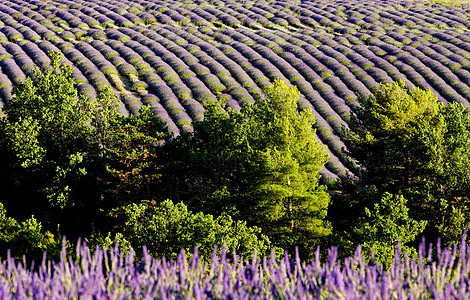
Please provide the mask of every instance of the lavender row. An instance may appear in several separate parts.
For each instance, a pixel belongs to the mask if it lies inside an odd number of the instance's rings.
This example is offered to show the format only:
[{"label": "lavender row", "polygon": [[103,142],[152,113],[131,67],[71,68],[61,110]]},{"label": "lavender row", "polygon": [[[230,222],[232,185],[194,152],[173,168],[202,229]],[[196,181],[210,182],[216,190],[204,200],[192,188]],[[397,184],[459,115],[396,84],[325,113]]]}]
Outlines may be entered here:
[{"label": "lavender row", "polygon": [[354,256],[340,261],[337,257],[337,249],[329,248],[327,257],[323,260],[318,249],[315,259],[309,262],[302,262],[296,254],[292,259],[287,254],[282,258],[277,258],[274,253],[269,257],[257,258],[256,254],[250,259],[228,254],[224,245],[219,252],[215,246],[212,258],[198,256],[197,250],[188,258],[182,251],[175,261],[151,257],[144,248],[143,260],[135,261],[133,250],[127,255],[117,249],[105,250],[97,248],[93,251],[79,242],[74,257],[67,256],[63,250],[60,261],[50,261],[45,257],[35,271],[8,256],[0,266],[0,296],[5,299],[17,299],[28,298],[32,295],[38,299],[91,298],[102,299],[165,299],[184,298],[207,299],[219,298],[254,299],[318,299],[323,298],[340,299],[388,299],[392,297],[414,299],[465,299],[470,297],[470,247],[465,243],[465,233],[460,244],[442,250],[439,243],[434,247],[423,240],[419,247],[417,257],[410,258],[397,247],[392,265],[387,269],[373,262],[366,262],[359,245]]},{"label": "lavender row", "polygon": [[[393,3],[370,1],[355,2],[306,1],[295,3],[288,1],[241,3],[234,1],[162,1],[92,0],[78,3],[74,1],[60,0],[48,3],[40,1],[2,0],[0,6],[0,41],[6,51],[0,71],[11,82],[19,82],[26,76],[32,76],[34,66],[44,66],[48,64],[47,50],[60,50],[74,67],[74,77],[85,94],[92,98],[105,85],[110,85],[121,94],[121,98],[133,114],[144,102],[143,97],[149,94],[156,111],[160,111],[159,104],[179,130],[187,127],[191,120],[202,118],[205,100],[224,100],[230,106],[237,109],[246,102],[254,101],[274,78],[286,79],[299,87],[303,100],[315,110],[319,138],[330,148],[331,153],[341,161],[341,143],[336,138],[342,126],[347,126],[349,112],[358,109],[356,94],[366,98],[381,83],[402,80],[410,87],[417,86],[433,90],[443,101],[458,101],[468,105],[470,81],[470,37],[466,30],[469,23],[465,18],[468,11],[424,4],[420,7],[404,1]],[[330,170],[342,165],[335,162],[330,165]]]},{"label": "lavender row", "polygon": [[[424,14],[417,11],[405,12],[406,6],[396,12],[396,7],[385,5],[375,5],[370,3],[364,11],[350,5],[338,4],[337,6],[329,5],[328,10],[323,9],[327,6],[320,1],[314,1],[299,5],[290,5],[288,12],[281,10],[286,5],[281,1],[275,5],[259,2],[252,6],[243,7],[231,5],[216,7],[207,5],[200,7],[194,5],[180,6],[178,1],[172,1],[165,3],[156,3],[142,2],[142,7],[131,6],[131,3],[117,5],[116,2],[89,1],[94,4],[89,7],[82,7],[70,1],[59,1],[76,10],[74,13],[58,8],[54,13],[72,27],[81,26],[96,26],[101,25],[106,27],[110,24],[129,27],[135,24],[152,23],[158,22],[171,25],[184,25],[193,24],[197,26],[209,23],[219,23],[232,27],[246,26],[251,27],[256,23],[271,29],[273,24],[296,27],[305,26],[315,27],[315,25],[326,26],[339,33],[349,33],[362,29],[374,30],[384,32],[393,26],[432,26],[439,24],[452,27],[459,26],[467,26],[465,19],[436,9],[432,13],[425,10]],[[294,13],[300,13],[301,18],[293,17]],[[368,10],[375,9],[378,13],[371,14]],[[80,11],[87,16],[80,15]],[[440,14],[436,16],[436,11]]]},{"label": "lavender row", "polygon": [[[167,111],[168,111],[179,127],[189,129],[191,119],[187,114],[170,87],[170,85],[177,86],[182,83],[177,74],[171,73],[172,69],[168,69],[170,72],[165,75],[164,69],[158,76],[153,72],[156,66],[152,66],[142,58],[143,53],[140,54],[129,47],[116,40],[110,40],[105,43],[119,53],[119,57],[124,59],[125,63],[121,64],[122,73],[126,72],[132,82],[138,81],[139,76],[146,78],[146,82],[148,86],[154,93],[158,94],[159,98]],[[133,112],[139,108],[141,103],[134,101],[127,101],[127,105]],[[143,52],[146,47],[140,46]],[[160,75],[164,77],[164,81],[160,79]],[[127,66],[127,71],[122,67]],[[133,97],[128,95],[127,95],[124,97]],[[134,43],[135,47],[139,46]],[[143,69],[149,70],[144,72]],[[113,37],[112,33],[109,37]],[[147,47],[147,52],[150,51]]]}]

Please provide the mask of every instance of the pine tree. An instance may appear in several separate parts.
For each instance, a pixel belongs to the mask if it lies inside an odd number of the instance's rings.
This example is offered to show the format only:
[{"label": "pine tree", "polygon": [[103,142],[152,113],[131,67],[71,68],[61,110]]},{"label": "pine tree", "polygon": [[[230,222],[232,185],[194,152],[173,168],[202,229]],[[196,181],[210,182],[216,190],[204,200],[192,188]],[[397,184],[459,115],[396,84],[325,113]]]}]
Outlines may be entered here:
[{"label": "pine tree", "polygon": [[304,257],[308,257],[312,252],[312,248],[320,238],[330,233],[329,225],[324,221],[329,203],[329,197],[324,186],[319,185],[319,173],[329,158],[324,147],[316,138],[313,126],[315,122],[313,114],[310,110],[298,110],[299,91],[282,81],[275,81],[273,85],[265,91],[265,98],[255,103],[244,105],[239,112],[218,103],[211,104],[205,114],[205,120],[193,123],[194,132],[175,139],[166,145],[171,157],[179,159],[167,166],[177,177],[166,181],[175,183],[176,196],[193,210],[212,214],[216,216],[227,213],[237,219],[246,220],[248,225],[261,227],[275,245],[294,251],[295,246],[299,246]]},{"label": "pine tree", "polygon": [[250,192],[254,210],[254,220],[284,248],[299,246],[305,251],[320,237],[327,235],[331,232],[328,225],[324,221],[329,203],[329,196],[326,192],[325,187],[319,184],[319,173],[328,160],[328,156],[323,145],[317,140],[313,126],[315,122],[314,116],[311,110],[298,111],[299,92],[296,87],[289,86],[283,81],[278,80],[265,91],[265,98],[255,104],[249,113],[253,135],[252,146],[253,167],[251,176],[254,184]]},{"label": "pine tree", "polygon": [[418,88],[408,90],[402,82],[384,85],[374,92],[374,96],[367,99],[360,99],[363,106],[357,117],[353,116],[349,132],[345,131],[343,140],[348,148],[349,158],[357,162],[356,173],[359,179],[354,181],[352,195],[355,201],[362,206],[374,206],[385,193],[402,195],[408,200],[407,204],[412,219],[429,222],[424,233],[430,239],[442,238],[444,242],[458,242],[462,231],[469,221],[467,204],[469,200],[470,160],[470,116],[463,105],[459,103],[443,104],[432,91]]}]

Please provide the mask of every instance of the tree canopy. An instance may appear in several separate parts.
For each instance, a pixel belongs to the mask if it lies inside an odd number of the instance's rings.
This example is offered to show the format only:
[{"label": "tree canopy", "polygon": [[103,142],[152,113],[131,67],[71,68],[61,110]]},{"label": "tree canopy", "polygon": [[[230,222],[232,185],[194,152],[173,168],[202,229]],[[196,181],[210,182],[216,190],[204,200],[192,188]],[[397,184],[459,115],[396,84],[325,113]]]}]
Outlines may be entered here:
[{"label": "tree canopy", "polygon": [[[428,225],[425,234],[431,238],[441,237],[448,242],[455,241],[455,234],[452,239],[447,226],[452,226],[449,221],[468,217],[466,212],[469,192],[468,182],[470,174],[469,162],[470,156],[470,116],[463,105],[456,103],[443,104],[432,91],[416,88],[411,90],[406,88],[403,83],[381,85],[371,98],[361,99],[363,107],[352,120],[351,129],[343,135],[349,157],[357,165],[356,172],[358,179],[355,183],[356,198],[366,206],[373,206],[384,193],[401,194],[407,199],[411,217],[418,220],[427,221]],[[460,236],[466,222],[462,221],[457,235]]]},{"label": "tree canopy", "polygon": [[407,252],[410,257],[415,257],[417,253],[415,249],[408,245],[421,235],[427,223],[426,221],[416,221],[409,216],[409,209],[406,205],[408,201],[401,195],[393,195],[386,192],[383,197],[370,209],[366,207],[363,216],[358,219],[354,227],[352,237],[354,244],[349,246],[356,247],[355,243],[361,243],[363,253],[367,258],[373,250],[375,258],[375,262],[387,266],[391,265],[395,255],[394,251],[397,246],[397,243],[401,242],[401,249]]},{"label": "tree canopy", "polygon": [[[52,205],[64,207],[70,199],[72,191],[70,181],[86,174],[83,163],[83,155],[87,140],[92,136],[93,130],[90,124],[92,122],[97,104],[82,97],[78,97],[72,76],[72,67],[60,62],[60,56],[56,53],[52,53],[51,66],[43,71],[37,70],[35,83],[31,78],[27,78],[24,82],[14,87],[13,92],[15,96],[6,107],[6,115],[2,123],[2,133],[5,138],[5,146],[10,150],[12,167],[16,169],[20,168],[29,174],[41,174],[32,181]],[[23,178],[17,177],[15,179],[24,184]],[[19,175],[20,172],[13,172],[12,176]]]},{"label": "tree canopy", "polygon": [[[200,212],[194,213],[188,210],[187,206],[180,202],[175,204],[169,199],[158,204],[147,201],[136,204],[130,204],[114,210],[112,214],[123,215],[124,223],[120,229],[113,234],[109,233],[106,237],[100,236],[94,237],[93,242],[109,248],[113,247],[115,243],[119,242],[120,246],[125,249],[133,247],[139,255],[144,245],[154,257],[164,256],[168,259],[175,259],[183,249],[188,255],[192,253],[197,245],[199,254],[206,258],[210,257],[214,249],[214,245],[218,245],[220,249],[225,244],[229,253],[234,251],[243,257],[252,257],[255,252],[259,255],[268,255],[273,247],[268,237],[261,233],[261,229],[256,227],[247,227],[245,221],[235,221],[228,215],[224,214],[216,218],[211,215]],[[282,254],[281,249],[277,248],[277,254]]]},{"label": "tree canopy", "polygon": [[327,236],[330,232],[329,225],[324,222],[329,204],[329,197],[324,186],[319,185],[319,173],[328,160],[328,156],[323,145],[316,139],[314,126],[315,120],[311,110],[298,111],[299,92],[296,87],[289,86],[283,81],[277,81],[265,91],[265,98],[254,104],[251,111],[247,111],[254,136],[251,153],[253,158],[253,182],[250,193],[250,200],[253,204],[251,213],[253,220],[276,237],[282,247],[287,248],[291,245],[298,245],[305,251],[320,237]]},{"label": "tree canopy", "polygon": [[[0,165],[3,170],[0,185],[4,191],[4,203],[8,210],[16,217],[24,218],[34,214],[44,221],[47,227],[54,227],[63,221],[77,220],[71,227],[75,227],[73,236],[90,230],[90,224],[99,220],[100,209],[107,209],[119,205],[120,201],[137,201],[148,195],[148,187],[159,176],[151,162],[160,140],[166,138],[166,131],[163,123],[155,117],[148,107],[142,107],[138,115],[126,117],[116,112],[117,101],[116,95],[108,88],[95,100],[90,100],[78,94],[72,74],[72,67],[62,62],[60,54],[51,52],[51,66],[44,69],[36,69],[34,79],[28,78],[13,88],[14,98],[5,106],[5,113],[0,124]],[[151,176],[148,168],[152,168]]]},{"label": "tree canopy", "polygon": [[246,104],[239,112],[229,109],[224,110],[224,105],[213,103],[206,112],[204,120],[193,123],[194,132],[183,136],[170,143],[171,158],[181,157],[170,166],[175,171],[176,197],[192,208],[219,216],[222,212],[228,213],[236,218],[247,220],[248,224],[259,226],[272,240],[274,244],[284,248],[297,244],[306,256],[310,255],[310,250],[318,239],[330,233],[329,225],[323,221],[327,213],[329,198],[325,188],[319,184],[319,172],[328,160],[325,148],[316,138],[313,126],[315,121],[312,112],[308,110],[298,111],[299,90],[282,81],[275,81],[273,85],[265,91],[265,98],[252,104]]}]

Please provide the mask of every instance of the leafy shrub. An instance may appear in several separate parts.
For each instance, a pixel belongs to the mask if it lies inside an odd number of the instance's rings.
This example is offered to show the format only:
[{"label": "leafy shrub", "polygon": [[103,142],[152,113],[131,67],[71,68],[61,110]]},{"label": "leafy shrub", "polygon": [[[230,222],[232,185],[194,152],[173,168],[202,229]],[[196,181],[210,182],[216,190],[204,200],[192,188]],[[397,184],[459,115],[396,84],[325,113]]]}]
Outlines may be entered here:
[{"label": "leafy shrub", "polygon": [[397,242],[401,242],[401,250],[408,252],[409,257],[416,257],[417,253],[415,249],[407,245],[408,243],[413,242],[423,231],[427,223],[426,221],[416,221],[410,218],[408,214],[409,209],[406,205],[407,201],[403,196],[385,193],[383,197],[375,204],[372,210],[365,208],[365,216],[360,218],[354,230],[355,236],[355,243],[360,242],[362,246],[363,254],[366,258],[373,250],[375,257],[375,261],[380,264],[388,267],[392,264],[394,257],[394,250]]},{"label": "leafy shrub", "polygon": [[109,233],[105,238],[100,237],[95,240],[103,247],[110,248],[118,241],[123,248],[128,250],[130,245],[138,251],[145,245],[151,255],[155,257],[164,256],[168,258],[176,258],[182,249],[190,254],[197,245],[199,254],[207,258],[212,254],[214,244],[220,245],[225,244],[229,252],[235,251],[246,258],[256,253],[263,255],[268,254],[272,245],[268,238],[262,234],[260,229],[256,227],[247,227],[245,221],[234,221],[230,216],[225,215],[215,218],[211,215],[206,215],[202,213],[193,213],[182,203],[175,204],[169,199],[157,205],[151,202],[143,202],[139,204],[132,204],[115,210],[112,214],[123,214],[125,222],[121,230],[113,235]]},{"label": "leafy shrub", "polygon": [[26,256],[29,260],[33,259],[37,261],[41,261],[44,250],[48,253],[50,257],[59,258],[59,254],[62,247],[62,242],[60,235],[56,236],[49,231],[43,232],[42,229],[42,224],[32,216],[20,224],[18,221],[13,218],[6,216],[6,210],[3,204],[0,202],[0,257],[4,259],[7,257],[7,251],[9,251],[12,258],[20,259]]}]

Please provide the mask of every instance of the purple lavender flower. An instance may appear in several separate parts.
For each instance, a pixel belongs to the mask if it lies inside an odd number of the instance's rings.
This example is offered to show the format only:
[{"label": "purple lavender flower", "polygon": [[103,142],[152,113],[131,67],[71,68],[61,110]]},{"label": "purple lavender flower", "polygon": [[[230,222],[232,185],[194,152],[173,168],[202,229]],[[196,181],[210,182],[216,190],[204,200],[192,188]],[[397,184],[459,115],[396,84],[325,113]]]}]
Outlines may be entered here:
[{"label": "purple lavender flower", "polygon": [[79,83],[77,87],[78,93],[83,95],[89,99],[92,100],[96,99],[97,95],[97,94],[95,90],[92,85],[85,83],[81,83],[80,85]]},{"label": "purple lavender flower", "polygon": [[16,63],[14,59],[8,57],[4,57],[0,62],[0,66],[2,70],[2,73],[6,74],[9,77],[10,81],[16,84],[23,82],[26,78],[26,76],[21,69]]},{"label": "purple lavender flower", "polygon": [[23,36],[19,31],[12,27],[8,26],[3,26],[0,28],[0,32],[1,32],[12,42],[14,42],[23,39]]},{"label": "purple lavender flower", "polygon": [[29,42],[22,44],[22,48],[24,51],[35,63],[37,65],[41,68],[43,68],[49,65],[50,63],[50,59],[36,44]]},{"label": "purple lavender flower", "polygon": [[125,103],[126,107],[130,113],[135,114],[137,114],[139,110],[142,105],[142,103],[138,97],[133,94],[129,93],[125,93],[120,95],[120,98],[123,103]]}]

